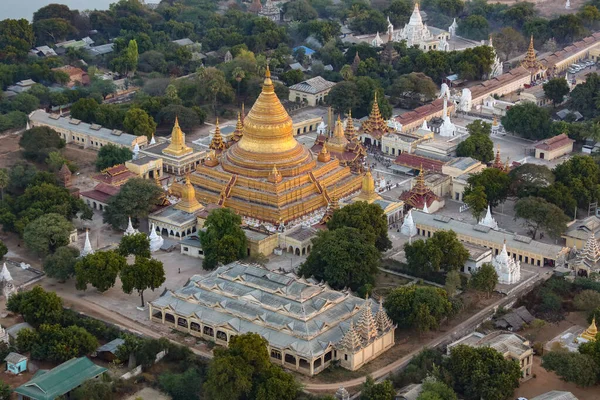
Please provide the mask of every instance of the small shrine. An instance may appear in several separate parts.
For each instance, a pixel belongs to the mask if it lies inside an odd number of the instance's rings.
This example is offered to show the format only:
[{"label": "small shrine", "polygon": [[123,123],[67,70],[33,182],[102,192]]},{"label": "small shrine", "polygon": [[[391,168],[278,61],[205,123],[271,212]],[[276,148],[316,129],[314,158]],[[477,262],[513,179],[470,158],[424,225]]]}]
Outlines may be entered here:
[{"label": "small shrine", "polygon": [[235,143],[239,142],[243,135],[243,125],[241,112],[238,112],[238,116],[235,130],[227,143],[227,147],[229,147]]},{"label": "small shrine", "polygon": [[451,121],[448,108],[447,107],[447,100],[448,99],[444,98],[443,110],[442,123],[439,128],[439,132],[440,136],[445,137],[452,137],[456,135],[456,131],[457,129],[455,124]]},{"label": "small shrine", "polygon": [[404,219],[400,232],[405,235],[411,237],[416,235],[417,233],[416,225],[415,224],[412,215],[412,210],[409,210]]},{"label": "small shrine", "polygon": [[531,82],[538,80],[542,78],[546,75],[547,68],[543,64],[537,60],[536,53],[534,47],[534,42],[533,35],[531,35],[530,42],[525,58],[521,61],[521,66],[529,71],[531,75]]},{"label": "small shrine", "polygon": [[157,234],[154,224],[151,225],[151,226],[149,238],[150,242],[150,251],[153,252],[159,251],[164,242],[164,240],[161,235]]},{"label": "small shrine", "polygon": [[82,250],[80,252],[80,257],[84,257],[86,256],[94,253],[89,237],[89,232],[90,231],[86,230],[84,246]]},{"label": "small shrine", "polygon": [[443,207],[445,203],[443,198],[441,198],[434,193],[425,183],[423,168],[421,167],[419,175],[417,177],[415,185],[408,191],[401,194],[400,199],[404,201],[405,205],[405,208],[415,208],[419,210],[422,210],[427,213],[433,213]]},{"label": "small shrine", "polygon": [[490,206],[488,204],[487,211],[485,217],[478,222],[479,225],[486,226],[492,229],[496,230],[498,229],[498,225],[495,219],[492,217],[491,212]]},{"label": "small shrine", "polygon": [[258,15],[269,19],[275,22],[279,22],[281,18],[281,13],[280,8],[273,4],[272,0],[266,0],[266,2],[262,8],[258,13]]},{"label": "small shrine", "polygon": [[334,213],[340,208],[339,203],[337,197],[333,196],[332,195],[331,200],[331,201],[328,206],[326,211],[321,221],[321,224],[325,224],[330,221],[333,216]]},{"label": "small shrine", "polygon": [[580,336],[581,339],[585,339],[587,341],[596,341],[596,338],[598,331],[595,320],[595,316],[594,316],[590,325]]},{"label": "small shrine", "polygon": [[131,217],[129,217],[128,220],[128,225],[124,233],[124,236],[128,236],[133,235],[138,233],[140,232],[136,229],[134,229],[132,224]]},{"label": "small shrine", "polygon": [[[356,140],[351,142],[346,135],[339,115],[333,132],[333,136],[329,138],[324,135],[318,135],[312,148],[311,149],[314,153],[319,154],[325,144],[328,152],[333,156],[337,158],[342,166],[348,166],[354,172],[362,172],[364,160],[366,156],[366,151],[362,145]],[[352,130],[353,125],[350,123]]]},{"label": "small shrine", "polygon": [[363,138],[363,142],[366,144],[372,144],[379,146],[381,142],[381,138],[391,132],[392,130],[383,118],[379,109],[378,102],[377,92],[375,92],[372,110],[367,120],[363,122],[360,129],[360,133]]},{"label": "small shrine", "polygon": [[600,247],[595,236],[594,231],[591,231],[590,235],[584,246],[577,254],[576,258],[569,263],[571,267],[576,273],[579,276],[587,276],[594,272],[600,272]]},{"label": "small shrine", "polygon": [[223,139],[220,130],[218,118],[217,117],[215,128],[215,132],[209,146],[210,149],[215,151],[218,155],[219,154],[228,147],[226,145]]},{"label": "small shrine", "polygon": [[521,277],[520,266],[520,261],[516,260],[508,255],[506,247],[506,242],[504,242],[502,250],[492,261],[492,264],[496,271],[498,275],[498,283],[511,285],[516,283],[520,281]]},{"label": "small shrine", "polygon": [[0,272],[0,286],[1,292],[5,297],[7,299],[15,293],[16,293],[16,289],[13,280],[12,276],[8,270],[6,263],[4,263],[1,271]]}]

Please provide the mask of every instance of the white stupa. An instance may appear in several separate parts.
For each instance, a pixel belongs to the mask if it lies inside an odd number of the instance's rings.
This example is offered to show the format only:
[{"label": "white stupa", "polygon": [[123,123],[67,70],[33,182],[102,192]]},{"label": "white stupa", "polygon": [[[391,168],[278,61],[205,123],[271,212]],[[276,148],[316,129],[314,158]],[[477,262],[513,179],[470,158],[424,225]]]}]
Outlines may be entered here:
[{"label": "white stupa", "polygon": [[2,293],[7,300],[12,294],[16,293],[16,289],[14,285],[13,279],[10,273],[7,268],[6,263],[4,263],[2,269],[0,273],[0,288]]},{"label": "white stupa", "polygon": [[405,235],[411,237],[417,234],[416,226],[412,217],[412,210],[409,210],[404,219],[403,223],[401,227],[401,233]]},{"label": "white stupa", "polygon": [[445,82],[441,84],[440,93],[438,98],[446,98],[448,99],[450,95],[450,90],[448,85]]},{"label": "white stupa", "polygon": [[492,66],[491,71],[489,75],[489,79],[494,78],[502,74],[503,74],[503,64],[497,54],[494,47],[493,46],[492,35],[490,35],[488,44],[492,49],[494,56],[494,62]]},{"label": "white stupa", "polygon": [[472,95],[471,91],[467,88],[463,88],[462,91],[459,101],[458,106],[459,111],[466,112],[470,112],[472,109]]},{"label": "white stupa", "polygon": [[156,143],[156,142],[154,134],[153,134],[151,139],[149,143],[151,145],[157,144]]},{"label": "white stupa", "polygon": [[131,219],[129,216],[128,222],[128,226],[124,233],[124,237],[125,236],[133,235],[139,233],[138,230],[137,230],[133,228]]},{"label": "white stupa", "polygon": [[29,121],[28,119],[26,125],[26,130],[30,130],[31,128]]},{"label": "white stupa", "polygon": [[87,256],[87,255],[95,253],[91,245],[91,243],[89,237],[89,232],[90,231],[86,230],[86,234],[84,246],[80,253],[80,256],[83,257]]},{"label": "white stupa", "polygon": [[325,121],[321,121],[317,128],[317,134],[320,135],[325,135],[326,131],[326,126],[324,122]]},{"label": "white stupa", "polygon": [[424,213],[429,214],[429,211],[427,205],[427,201],[426,203],[425,201],[424,206],[422,210]]},{"label": "white stupa", "polygon": [[139,154],[140,148],[138,144],[139,143],[136,143],[133,149],[133,158],[134,160],[137,159]]},{"label": "white stupa", "polygon": [[0,343],[4,343],[8,345],[9,345],[9,336],[5,329],[1,326],[0,327]]},{"label": "white stupa", "polygon": [[456,17],[455,19],[454,17],[453,22],[449,28],[448,29],[449,34],[450,32],[450,36],[451,38],[456,36],[457,28],[458,30],[458,25],[456,21]]},{"label": "white stupa", "polygon": [[421,128],[422,129],[426,130],[431,131],[431,130],[428,125],[426,120],[424,120]]},{"label": "white stupa", "polygon": [[383,41],[380,36],[379,32],[377,32],[375,37],[371,42],[371,46],[375,47],[379,47],[383,45]]},{"label": "white stupa", "polygon": [[492,217],[490,207],[488,204],[486,216],[478,222],[481,225],[489,227],[495,230],[499,229],[496,220]]},{"label": "white stupa", "polygon": [[456,132],[456,126],[452,123],[448,114],[447,104],[447,100],[445,97],[444,100],[443,115],[442,117],[443,121],[440,127],[440,133],[439,131],[440,136],[445,137],[450,137],[455,136]]},{"label": "white stupa", "polygon": [[521,277],[520,266],[520,261],[516,260],[508,255],[506,248],[506,242],[503,245],[502,251],[492,260],[492,264],[496,271],[498,275],[498,283],[503,284],[514,284],[520,281]]},{"label": "white stupa", "polygon": [[159,250],[162,246],[164,242],[164,240],[161,236],[156,233],[156,229],[153,223],[151,226],[149,238],[150,240],[150,250],[151,252],[155,252]]},{"label": "white stupa", "polygon": [[565,9],[570,9],[571,7],[570,0],[567,0],[565,5]]}]

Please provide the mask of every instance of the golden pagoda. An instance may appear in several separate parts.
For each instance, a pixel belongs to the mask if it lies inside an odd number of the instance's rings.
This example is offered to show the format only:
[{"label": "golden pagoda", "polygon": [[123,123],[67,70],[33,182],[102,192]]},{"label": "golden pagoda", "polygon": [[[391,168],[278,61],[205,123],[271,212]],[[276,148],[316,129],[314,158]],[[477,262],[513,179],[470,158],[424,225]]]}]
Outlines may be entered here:
[{"label": "golden pagoda", "polygon": [[598,332],[595,321],[595,317],[594,315],[591,325],[579,336],[589,341],[594,341],[596,340],[596,336]]},{"label": "golden pagoda", "polygon": [[[362,145],[358,140],[352,142],[347,139],[345,135],[343,125],[339,115],[333,131],[333,136],[329,138],[322,134],[317,136],[314,144],[311,149],[315,153],[319,154],[318,159],[320,162],[329,156],[320,153],[329,153],[339,160],[341,165],[350,167],[353,172],[362,173],[364,160],[366,155],[366,151]],[[327,149],[323,150],[326,145]]]},{"label": "golden pagoda", "polygon": [[380,195],[375,192],[375,183],[370,168],[365,174],[362,179],[361,191],[357,196],[353,198],[353,201],[364,201],[368,203],[373,203],[374,201],[382,199]]},{"label": "golden pagoda", "polygon": [[215,152],[219,153],[221,152],[227,147],[225,143],[222,138],[219,126],[219,122],[217,117],[215,128],[215,132],[209,146],[210,149],[215,150]]},{"label": "golden pagoda", "polygon": [[323,143],[322,147],[318,155],[318,161],[324,163],[330,161],[331,157],[330,153],[328,152],[326,143]]},{"label": "golden pagoda", "polygon": [[358,141],[356,130],[353,124],[353,120],[351,114],[351,110],[348,110],[348,115],[346,119],[346,125],[344,133],[349,142],[354,142]]},{"label": "golden pagoda", "polygon": [[349,167],[341,165],[339,159],[331,157],[326,161],[314,154],[296,140],[293,135],[292,120],[276,95],[268,66],[262,90],[254,105],[243,121],[243,133],[238,141],[222,152],[217,161],[197,166],[196,170],[190,177],[192,183],[195,187],[197,198],[233,209],[240,215],[273,224],[287,223],[327,207],[330,201],[329,196],[345,197],[359,190],[361,186],[361,175],[352,173]]},{"label": "golden pagoda", "polygon": [[235,130],[227,144],[228,148],[229,147],[234,143],[239,142],[239,141],[243,135],[243,128],[242,113],[238,111],[238,117]]},{"label": "golden pagoda", "polygon": [[181,191],[181,201],[175,205],[175,208],[191,214],[203,208],[196,198],[194,188],[190,181],[190,177],[188,173],[185,179],[185,183]]},{"label": "golden pagoda", "polygon": [[533,80],[538,79],[544,75],[547,69],[542,63],[537,60],[536,53],[534,47],[534,42],[533,35],[531,35],[530,42],[525,58],[522,61],[520,65],[530,71]]},{"label": "golden pagoda", "polygon": [[337,150],[335,151],[343,152],[349,143],[348,139],[345,136],[342,122],[338,114],[338,118],[336,122],[334,127],[333,136],[329,139],[328,144],[330,150]]},{"label": "golden pagoda", "polygon": [[362,123],[361,130],[364,133],[369,135],[375,140],[379,140],[385,135],[391,131],[386,122],[381,115],[378,104],[377,92],[375,92],[373,105],[372,110],[367,120]]},{"label": "golden pagoda", "polygon": [[499,146],[496,151],[495,159],[492,165],[492,167],[498,169],[503,170],[505,166],[501,159],[500,150]]},{"label": "golden pagoda", "polygon": [[174,126],[172,130],[171,141],[170,143],[163,151],[165,154],[177,157],[180,157],[192,153],[193,149],[189,147],[185,144],[185,135],[179,125],[178,118],[176,115]]},{"label": "golden pagoda", "polygon": [[[416,183],[409,191],[406,191],[401,194],[400,199],[403,200],[406,206],[422,210],[433,209],[429,212],[434,212],[443,205],[442,199],[438,196],[426,185],[422,165]],[[439,204],[433,204],[437,202]]]}]

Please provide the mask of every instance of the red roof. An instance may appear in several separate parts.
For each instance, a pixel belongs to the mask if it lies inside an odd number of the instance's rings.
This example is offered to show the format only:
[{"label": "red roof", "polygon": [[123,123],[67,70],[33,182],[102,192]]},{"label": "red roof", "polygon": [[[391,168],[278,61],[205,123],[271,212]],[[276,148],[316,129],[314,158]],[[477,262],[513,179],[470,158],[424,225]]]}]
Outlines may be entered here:
[{"label": "red roof", "polygon": [[564,133],[554,137],[544,140],[539,143],[535,145],[535,148],[541,150],[552,151],[566,146],[571,144],[575,141],[571,139]]},{"label": "red roof", "polygon": [[[430,115],[443,110],[443,99],[437,99],[430,103],[414,109],[413,111],[410,111],[396,117],[395,116],[395,120],[403,125],[405,125],[420,119],[426,115]],[[448,103],[448,107],[450,110],[453,105],[452,103]]]},{"label": "red roof", "polygon": [[119,193],[120,187],[113,186],[102,183],[98,183],[93,190],[80,193],[81,197],[86,197],[103,203],[107,203],[112,197]]},{"label": "red roof", "polygon": [[407,167],[415,169],[419,169],[422,167],[424,171],[442,172],[442,167],[444,164],[444,162],[439,160],[429,158],[413,154],[406,153],[402,153],[396,158],[395,163],[401,166]]}]

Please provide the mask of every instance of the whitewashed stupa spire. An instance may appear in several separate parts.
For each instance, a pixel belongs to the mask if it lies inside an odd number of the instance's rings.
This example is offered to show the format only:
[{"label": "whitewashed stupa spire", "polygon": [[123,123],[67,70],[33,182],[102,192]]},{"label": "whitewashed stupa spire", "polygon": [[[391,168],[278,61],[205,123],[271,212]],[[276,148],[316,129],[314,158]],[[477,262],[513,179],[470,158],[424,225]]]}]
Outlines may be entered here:
[{"label": "whitewashed stupa spire", "polygon": [[401,227],[401,233],[407,236],[411,237],[417,234],[416,229],[416,228],[412,215],[412,210],[409,210],[405,217],[405,218]]},{"label": "whitewashed stupa spire", "polygon": [[486,216],[481,220],[479,222],[480,225],[486,226],[496,230],[498,229],[498,225],[496,221],[492,216],[491,213],[490,207],[488,204]]},{"label": "whitewashed stupa spire", "polygon": [[151,252],[155,252],[159,250],[162,246],[164,242],[164,240],[161,236],[156,233],[156,230],[154,224],[152,224],[150,229],[150,233],[149,237],[150,241],[150,250]]},{"label": "whitewashed stupa spire", "polygon": [[128,224],[127,228],[124,233],[124,236],[127,236],[132,235],[137,233],[137,230],[134,229],[132,225],[131,217],[129,217],[128,220]]},{"label": "whitewashed stupa spire", "polygon": [[84,246],[80,253],[80,256],[83,257],[87,256],[87,255],[95,253],[91,245],[91,243],[89,237],[89,232],[90,231],[86,230],[86,234]]},{"label": "whitewashed stupa spire", "polygon": [[8,271],[6,263],[4,263],[2,269],[0,273],[0,282],[11,282],[14,280],[13,279],[9,271]]}]

